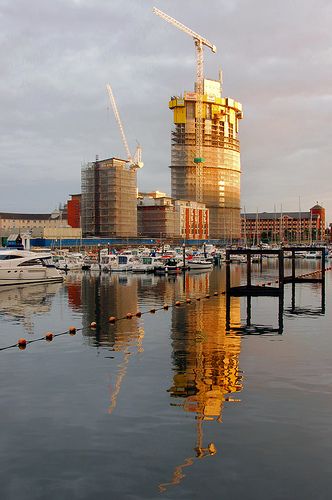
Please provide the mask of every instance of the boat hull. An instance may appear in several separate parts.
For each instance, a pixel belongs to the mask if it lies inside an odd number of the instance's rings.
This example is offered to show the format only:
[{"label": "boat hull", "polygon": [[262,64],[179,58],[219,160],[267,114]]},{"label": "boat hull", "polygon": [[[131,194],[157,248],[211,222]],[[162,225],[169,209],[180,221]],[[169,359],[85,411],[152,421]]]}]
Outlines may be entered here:
[{"label": "boat hull", "polygon": [[0,286],[11,285],[17,285],[35,283],[60,282],[64,280],[63,276],[56,268],[52,267],[32,267],[28,268],[21,269],[17,268],[4,268],[0,269]]}]

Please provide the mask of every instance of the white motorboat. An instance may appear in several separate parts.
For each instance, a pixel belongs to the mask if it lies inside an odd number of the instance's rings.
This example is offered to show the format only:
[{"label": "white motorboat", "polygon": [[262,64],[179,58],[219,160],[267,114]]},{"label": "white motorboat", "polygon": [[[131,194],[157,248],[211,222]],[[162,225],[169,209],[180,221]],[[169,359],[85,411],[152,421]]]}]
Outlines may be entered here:
[{"label": "white motorboat", "polygon": [[63,281],[63,276],[58,269],[56,269],[53,263],[52,256],[50,253],[39,253],[16,249],[5,249],[0,251],[0,286],[5,285],[12,285],[45,282],[56,282]]},{"label": "white motorboat", "polygon": [[195,270],[199,269],[204,270],[208,270],[213,268],[213,264],[210,260],[202,259],[190,259],[192,260],[188,260],[187,263],[189,270]]},{"label": "white motorboat", "polygon": [[82,270],[82,267],[84,263],[83,255],[79,253],[68,253],[68,254],[58,259],[57,263],[55,265],[58,269],[63,271],[76,270]]},{"label": "white motorboat", "polygon": [[311,251],[313,250],[305,252],[305,258],[308,259],[317,259],[321,258],[322,252],[318,251]]},{"label": "white motorboat", "polygon": [[133,264],[131,271],[135,273],[145,273],[154,272],[154,271],[156,267],[161,265],[163,260],[157,257],[147,256],[142,256],[140,260]]},{"label": "white motorboat", "polygon": [[124,272],[131,271],[132,268],[134,263],[137,259],[137,257],[130,253],[125,253],[117,255],[117,261],[114,265],[111,265],[111,272]]}]

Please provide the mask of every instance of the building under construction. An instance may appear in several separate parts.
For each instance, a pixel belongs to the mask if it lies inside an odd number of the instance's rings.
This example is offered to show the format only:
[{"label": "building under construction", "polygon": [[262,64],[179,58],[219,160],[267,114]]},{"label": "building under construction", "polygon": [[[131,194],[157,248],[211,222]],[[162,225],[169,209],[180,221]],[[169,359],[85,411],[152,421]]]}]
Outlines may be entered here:
[{"label": "building under construction", "polygon": [[[193,92],[185,92],[183,96],[172,98],[168,107],[174,111],[174,127],[172,131],[171,152],[171,178],[172,198],[197,200],[205,204],[209,211],[210,238],[221,239],[225,241],[239,240],[241,232],[240,211],[240,146],[238,138],[239,121],[243,116],[241,104],[233,99],[222,97],[221,92],[221,82],[204,79],[203,95]],[[201,153],[202,158],[197,158],[197,124],[199,120],[202,134]],[[198,108],[202,116],[198,119]],[[202,184],[198,191],[198,183]]]},{"label": "building under construction", "polygon": [[82,200],[81,216],[83,237],[88,237],[95,236],[108,238],[113,237],[137,237],[137,190],[136,169],[129,166],[126,160],[115,158],[111,158],[88,163],[82,167],[81,178]]}]

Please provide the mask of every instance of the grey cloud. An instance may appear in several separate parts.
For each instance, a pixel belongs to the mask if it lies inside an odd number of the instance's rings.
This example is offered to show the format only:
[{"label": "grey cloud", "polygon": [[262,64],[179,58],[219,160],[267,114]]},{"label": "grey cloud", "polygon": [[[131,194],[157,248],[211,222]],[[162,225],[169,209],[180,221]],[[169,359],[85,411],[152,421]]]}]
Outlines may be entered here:
[{"label": "grey cloud", "polygon": [[[197,0],[126,0],[30,0],[0,0],[0,61],[2,72],[0,83],[0,168],[5,188],[1,201],[0,210],[50,210],[70,193],[80,191],[80,163],[94,159],[96,153],[101,156],[124,155],[123,146],[107,98],[105,86],[108,81],[113,87],[130,145],[134,149],[136,138],[143,144],[145,167],[138,175],[140,189],[163,189],[170,192],[170,134],[172,119],[168,106],[168,97],[193,87],[195,68],[194,47],[191,39],[151,13],[154,4],[210,39],[219,48],[216,56],[206,51],[206,76],[215,78],[221,65],[224,73],[224,92],[243,103],[245,116],[240,131],[242,154],[242,203],[248,210],[273,210],[273,204],[283,203],[284,209],[296,210],[300,194],[304,210],[318,199],[331,211],[332,198],[327,188],[330,166],[331,95],[332,37],[330,28],[332,13],[330,0],[210,0],[203,5]],[[13,207],[11,188],[23,194]]]}]

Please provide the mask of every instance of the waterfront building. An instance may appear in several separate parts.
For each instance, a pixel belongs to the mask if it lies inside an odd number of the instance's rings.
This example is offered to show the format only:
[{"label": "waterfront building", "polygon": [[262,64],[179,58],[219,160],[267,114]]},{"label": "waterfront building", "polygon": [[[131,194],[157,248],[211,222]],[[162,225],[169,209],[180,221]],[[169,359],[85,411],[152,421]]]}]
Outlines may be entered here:
[{"label": "waterfront building", "polygon": [[146,196],[142,198],[138,198],[138,232],[140,236],[155,238],[170,238],[193,239],[208,239],[209,235],[209,212],[204,204],[186,200],[175,200],[168,196],[160,197]]},{"label": "waterfront building", "polygon": [[45,230],[52,230],[68,227],[66,215],[62,210],[55,210],[50,213],[16,213],[0,212],[0,234],[1,238],[5,238],[12,234],[18,234],[29,233],[33,237],[43,237]]},{"label": "waterfront building", "polygon": [[261,241],[266,242],[277,243],[281,241],[291,243],[312,243],[325,240],[325,209],[317,203],[316,205],[306,212],[277,212],[245,213],[241,213],[242,235],[242,240],[248,243],[259,244]]},{"label": "waterfront building", "polygon": [[[240,218],[240,147],[238,135],[239,129],[239,121],[243,116],[241,104],[233,99],[222,97],[221,81],[205,80],[203,95],[199,95],[195,92],[185,92],[183,96],[172,97],[169,103],[169,108],[173,110],[174,127],[172,131],[171,146],[171,181],[172,197],[176,199],[193,200],[204,203],[209,210],[209,230],[211,238],[227,241],[232,240],[239,240],[241,231]],[[197,147],[196,142],[197,138],[196,129],[198,121],[198,100],[202,100],[203,104],[202,117],[202,158],[196,158]]]},{"label": "waterfront building", "polygon": [[71,198],[67,203],[67,215],[68,225],[69,225],[73,228],[80,228],[81,226],[81,194],[70,194]]},{"label": "waterfront building", "polygon": [[129,166],[127,161],[119,158],[112,158],[101,160],[97,158],[95,162],[88,163],[82,167],[81,178],[82,195],[81,202],[81,218],[83,237],[91,237],[95,236],[107,238],[112,237],[133,237],[137,236],[137,192],[136,169]]}]

